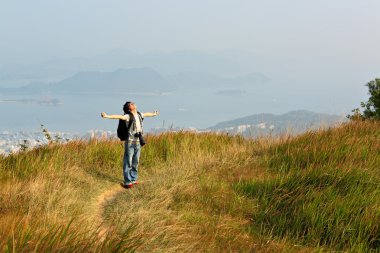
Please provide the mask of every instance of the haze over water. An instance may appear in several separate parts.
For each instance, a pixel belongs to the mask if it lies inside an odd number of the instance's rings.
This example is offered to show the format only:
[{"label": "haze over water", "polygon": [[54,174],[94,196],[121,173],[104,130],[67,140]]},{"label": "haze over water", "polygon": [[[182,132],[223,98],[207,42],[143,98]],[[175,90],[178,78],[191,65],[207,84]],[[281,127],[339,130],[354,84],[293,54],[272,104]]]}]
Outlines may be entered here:
[{"label": "haze over water", "polygon": [[[41,123],[56,131],[85,131],[89,129],[101,129],[114,130],[116,122],[105,121],[100,118],[100,112],[121,113],[121,106],[127,100],[134,100],[142,111],[161,110],[161,116],[146,121],[146,129],[165,126],[206,128],[218,122],[263,112],[276,114],[298,109],[344,115],[368,98],[365,83],[379,76],[380,62],[380,15],[380,2],[367,0],[361,1],[348,0],[308,2],[298,0],[284,1],[243,1],[211,0],[139,2],[133,1],[56,1],[39,0],[31,2],[0,1],[0,29],[2,33],[0,43],[0,87],[19,87],[34,82],[58,82],[82,71],[115,71],[120,68],[149,67],[164,77],[184,72],[191,73],[205,73],[220,77],[233,77],[253,73],[263,74],[269,81],[264,84],[258,85],[212,87],[205,81],[202,87],[190,87],[162,95],[141,94],[99,95],[63,95],[51,94],[51,98],[60,100],[62,105],[52,106],[24,100],[36,99],[41,101],[41,96],[0,94],[1,131],[38,129]],[[124,62],[118,59],[126,52],[131,52]]]}]

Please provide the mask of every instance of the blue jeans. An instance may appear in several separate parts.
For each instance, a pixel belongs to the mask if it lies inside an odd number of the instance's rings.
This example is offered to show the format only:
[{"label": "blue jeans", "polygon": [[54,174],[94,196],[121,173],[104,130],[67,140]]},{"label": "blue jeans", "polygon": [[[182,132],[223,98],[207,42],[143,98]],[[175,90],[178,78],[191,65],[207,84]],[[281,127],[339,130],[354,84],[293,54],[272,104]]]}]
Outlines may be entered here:
[{"label": "blue jeans", "polygon": [[128,184],[132,183],[137,180],[138,176],[138,166],[141,148],[140,144],[130,143],[126,142],[125,140],[124,159],[123,166],[124,184]]}]

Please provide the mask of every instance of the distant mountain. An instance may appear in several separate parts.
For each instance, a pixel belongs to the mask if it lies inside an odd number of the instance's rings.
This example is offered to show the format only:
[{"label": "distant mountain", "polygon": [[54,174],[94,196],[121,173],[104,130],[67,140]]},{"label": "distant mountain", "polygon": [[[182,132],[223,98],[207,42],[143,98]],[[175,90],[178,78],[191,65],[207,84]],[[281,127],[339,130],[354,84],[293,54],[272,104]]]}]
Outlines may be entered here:
[{"label": "distant mountain", "polygon": [[143,92],[168,92],[184,88],[189,89],[196,89],[202,87],[215,88],[215,94],[220,95],[234,95],[244,94],[244,90],[240,90],[246,86],[257,85],[259,86],[268,83],[269,78],[260,73],[253,73],[246,75],[242,75],[231,77],[221,77],[207,73],[197,72],[185,72],[175,75],[163,76],[151,68],[131,68],[129,69],[121,69],[111,72],[102,72],[98,71],[84,72],[80,72],[70,77],[55,83],[34,82],[19,88],[0,88],[0,93],[5,94],[19,94],[26,95],[58,93],[78,93],[95,94]]},{"label": "distant mountain", "polygon": [[52,91],[59,92],[94,93],[107,93],[130,92],[145,92],[168,91],[172,89],[162,76],[152,69],[150,68],[135,68],[131,69],[122,69],[112,72],[82,72],[77,74],[58,83],[52,87]]},{"label": "distant mountain", "polygon": [[15,95],[40,95],[41,93],[46,94],[50,93],[51,87],[54,85],[42,82],[33,82],[29,84],[18,88],[0,88],[0,94]]},{"label": "distant mountain", "polygon": [[311,112],[306,110],[298,110],[296,111],[292,111],[285,114],[279,115],[270,114],[266,113],[253,115],[228,121],[221,122],[207,129],[208,130],[220,132],[225,132],[233,134],[239,133],[248,136],[256,136],[265,135],[270,133],[275,134],[288,133],[295,134],[303,132],[309,129],[316,129],[325,126],[331,126],[340,122],[346,121],[346,119],[342,116]]},{"label": "distant mountain", "polygon": [[133,68],[143,68],[147,67],[152,68],[165,75],[181,72],[206,72],[218,75],[236,75],[253,71],[256,67],[252,65],[255,61],[255,57],[247,52],[244,61],[239,61],[244,53],[237,54],[231,53],[225,56],[222,52],[214,53],[209,53],[198,51],[179,51],[169,52],[155,51],[139,54],[123,49],[117,49],[106,53],[87,57],[80,57],[61,59],[55,59],[43,63],[32,65],[13,65],[0,67],[0,84],[12,83],[16,80],[31,80],[40,81],[50,79],[58,80],[73,75],[78,72],[111,71],[115,69],[122,68],[126,69]]},{"label": "distant mountain", "polygon": [[20,88],[6,88],[0,89],[0,93],[13,94],[19,94],[54,93],[80,93],[93,94],[100,93],[105,94],[109,93],[148,92],[166,92],[172,90],[173,88],[163,77],[151,68],[134,68],[132,69],[122,69],[112,72],[101,72],[97,71],[89,72],[81,72],[59,82],[50,84],[42,83],[32,83]]},{"label": "distant mountain", "polygon": [[208,73],[202,72],[182,72],[177,74],[173,75],[166,76],[167,81],[173,85],[183,88],[188,87],[206,87],[229,88],[233,88],[237,86],[256,85],[261,85],[266,84],[271,80],[261,73],[257,72],[248,74],[240,75],[229,77],[222,77]]}]

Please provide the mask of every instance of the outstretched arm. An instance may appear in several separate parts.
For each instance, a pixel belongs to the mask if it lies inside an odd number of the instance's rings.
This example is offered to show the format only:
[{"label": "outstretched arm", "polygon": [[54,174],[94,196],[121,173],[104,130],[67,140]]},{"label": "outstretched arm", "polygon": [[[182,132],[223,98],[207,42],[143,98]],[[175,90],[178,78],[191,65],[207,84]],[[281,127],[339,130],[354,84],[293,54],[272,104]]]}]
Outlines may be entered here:
[{"label": "outstretched arm", "polygon": [[125,115],[108,115],[104,112],[102,112],[101,115],[102,118],[115,119],[119,119],[126,120],[126,119]]},{"label": "outstretched arm", "polygon": [[157,111],[151,112],[149,112],[143,113],[144,117],[153,117],[159,115],[159,111],[155,110]]}]

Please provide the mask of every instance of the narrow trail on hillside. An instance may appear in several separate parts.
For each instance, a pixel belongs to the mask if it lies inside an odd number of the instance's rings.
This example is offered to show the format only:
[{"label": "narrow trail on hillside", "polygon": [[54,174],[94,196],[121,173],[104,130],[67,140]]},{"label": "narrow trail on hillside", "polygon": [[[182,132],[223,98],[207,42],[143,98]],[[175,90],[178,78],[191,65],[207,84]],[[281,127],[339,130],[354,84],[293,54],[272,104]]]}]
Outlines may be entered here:
[{"label": "narrow trail on hillside", "polygon": [[107,234],[112,228],[108,225],[106,223],[103,217],[104,217],[104,211],[107,204],[115,199],[117,195],[125,191],[126,190],[119,185],[115,185],[102,193],[98,197],[95,204],[96,215],[96,223],[99,227],[98,228],[98,237],[100,240],[104,240],[106,238]]}]

